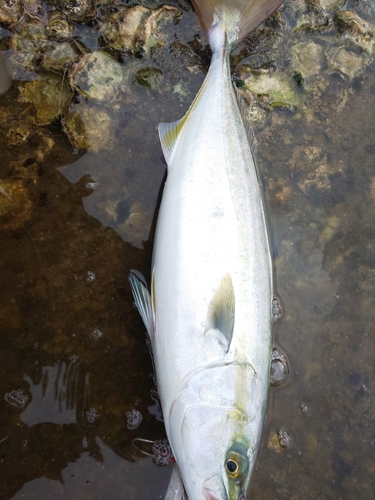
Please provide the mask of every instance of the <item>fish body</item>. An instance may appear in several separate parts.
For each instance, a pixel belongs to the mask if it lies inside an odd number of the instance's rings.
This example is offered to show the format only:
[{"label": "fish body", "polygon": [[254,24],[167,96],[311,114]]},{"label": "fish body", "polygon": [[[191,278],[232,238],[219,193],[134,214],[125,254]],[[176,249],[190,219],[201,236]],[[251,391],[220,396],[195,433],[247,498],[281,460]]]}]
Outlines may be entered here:
[{"label": "fish body", "polygon": [[[272,338],[272,304],[273,292],[271,255],[261,187],[248,137],[231,79],[229,58],[232,47],[271,12],[283,1],[249,0],[196,0],[195,4],[208,35],[213,54],[209,72],[198,94],[186,115],[179,122],[159,125],[159,134],[168,166],[168,173],[158,217],[153,254],[151,297],[142,281],[134,273],[129,278],[136,302],[151,338],[158,384],[166,431],[190,500],[244,500],[255,461],[264,421],[270,377]],[[258,14],[256,20],[247,19],[254,10]]]}]

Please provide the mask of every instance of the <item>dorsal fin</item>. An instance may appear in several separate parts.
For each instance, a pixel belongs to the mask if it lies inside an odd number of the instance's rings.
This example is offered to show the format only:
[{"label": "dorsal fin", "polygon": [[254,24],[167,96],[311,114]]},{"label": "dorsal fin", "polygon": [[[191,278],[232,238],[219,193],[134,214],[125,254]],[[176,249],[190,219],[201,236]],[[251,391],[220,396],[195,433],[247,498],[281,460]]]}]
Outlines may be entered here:
[{"label": "dorsal fin", "polygon": [[170,160],[175,146],[188,119],[190,114],[197,103],[205,88],[209,72],[208,73],[200,89],[188,110],[184,116],[179,120],[174,122],[166,123],[159,123],[158,129],[161,145],[165,159],[170,168]]},{"label": "dorsal fin", "polygon": [[233,284],[230,274],[226,273],[222,278],[209,304],[205,325],[205,334],[212,334],[217,337],[220,344],[224,347],[226,352],[228,351],[233,335],[235,311],[235,300]]}]

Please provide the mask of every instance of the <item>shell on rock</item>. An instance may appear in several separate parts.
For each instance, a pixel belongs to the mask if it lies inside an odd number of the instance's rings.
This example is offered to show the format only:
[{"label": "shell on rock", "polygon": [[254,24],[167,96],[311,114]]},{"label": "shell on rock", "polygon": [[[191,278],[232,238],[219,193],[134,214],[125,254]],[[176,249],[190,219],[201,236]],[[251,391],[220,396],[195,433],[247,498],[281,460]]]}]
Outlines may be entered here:
[{"label": "shell on rock", "polygon": [[366,51],[371,55],[374,56],[375,50],[375,27],[370,23],[364,20],[355,13],[348,10],[344,10],[338,12],[333,18],[339,32],[343,34],[346,38],[352,41],[356,45]]},{"label": "shell on rock", "polygon": [[70,84],[79,92],[86,97],[99,101],[107,101],[115,98],[119,87],[123,80],[123,73],[122,66],[116,61],[108,55],[99,51],[84,55],[80,61],[72,69],[69,76]]},{"label": "shell on rock", "polygon": [[145,7],[139,5],[132,7],[123,9],[107,17],[103,23],[100,29],[101,34],[104,35],[110,46],[119,50],[136,50],[137,40],[137,36],[142,20],[148,15],[149,10]]},{"label": "shell on rock", "polygon": [[351,80],[361,74],[368,63],[369,59],[364,52],[343,46],[342,46],[335,52],[331,60],[331,66],[341,74]]},{"label": "shell on rock", "polygon": [[306,78],[318,76],[326,65],[327,64],[324,47],[321,45],[311,40],[307,42],[302,42],[292,47],[292,58],[293,70],[301,73]]},{"label": "shell on rock", "polygon": [[299,98],[296,84],[293,78],[284,73],[277,71],[276,72],[265,70],[254,70],[246,67],[242,67],[239,72],[239,76],[244,83],[245,88],[258,96],[263,98],[268,105],[272,107],[285,107],[290,108],[298,104]]},{"label": "shell on rock", "polygon": [[103,23],[100,31],[104,38],[112,48],[123,51],[130,51],[137,54],[141,50],[145,51],[149,48],[159,44],[163,44],[163,37],[159,30],[159,26],[161,23],[171,19],[177,22],[181,15],[181,11],[178,8],[171,5],[163,5],[154,9],[149,9],[138,4],[137,6],[125,7],[119,11],[107,17]]},{"label": "shell on rock", "polygon": [[65,41],[69,39],[73,36],[74,30],[74,26],[69,20],[67,16],[57,11],[52,11],[54,12],[49,13],[48,18],[46,29],[46,33],[49,39],[54,40],[60,42]]},{"label": "shell on rock", "polygon": [[47,71],[55,72],[59,74],[63,73],[64,75],[67,71],[66,68],[79,60],[79,55],[76,53],[68,42],[56,43],[58,42],[50,42],[48,50],[45,51],[43,55],[40,63],[40,67]]},{"label": "shell on rock", "polygon": [[[33,80],[38,77],[34,71],[34,60],[38,57],[31,42],[26,45],[27,40],[23,40],[22,47],[15,47],[6,52],[6,61],[9,74],[13,80],[20,80],[24,81]],[[13,37],[11,40],[16,41],[17,37]]]},{"label": "shell on rock", "polygon": [[118,226],[118,230],[124,240],[138,247],[140,241],[145,241],[148,237],[149,230],[150,224],[150,217],[145,207],[139,202],[136,202],[131,205],[130,210],[129,216],[124,223]]},{"label": "shell on rock", "polygon": [[96,13],[96,0],[60,0],[60,7],[70,20],[75,21],[83,21],[84,19],[91,18],[95,17]]},{"label": "shell on rock", "polygon": [[0,23],[1,23],[7,26],[13,25],[17,23],[21,17],[23,11],[22,4],[21,0],[2,0],[0,3]]},{"label": "shell on rock", "polygon": [[111,145],[115,136],[116,126],[117,121],[115,115],[110,110],[92,103],[90,101],[81,103],[62,120],[63,129],[68,137],[73,148],[80,151],[92,151],[96,153],[103,149],[108,149]]},{"label": "shell on rock", "polygon": [[0,181],[0,222],[2,227],[6,229],[11,229],[13,230],[23,225],[28,220],[31,218],[32,203],[29,196],[29,193],[22,180],[16,179],[5,179]]},{"label": "shell on rock", "polygon": [[135,82],[144,87],[147,87],[156,90],[160,88],[161,83],[163,75],[162,71],[156,68],[148,67],[143,68],[137,72],[135,78]]},{"label": "shell on rock", "polygon": [[66,114],[68,110],[72,95],[69,85],[60,77],[52,73],[45,72],[39,74],[37,79],[29,82],[24,82],[20,87],[20,101],[32,103],[36,111],[37,123],[40,125],[47,125],[51,123],[62,115]]},{"label": "shell on rock", "polygon": [[314,0],[314,4],[328,12],[331,12],[344,6],[346,2],[346,0]]}]

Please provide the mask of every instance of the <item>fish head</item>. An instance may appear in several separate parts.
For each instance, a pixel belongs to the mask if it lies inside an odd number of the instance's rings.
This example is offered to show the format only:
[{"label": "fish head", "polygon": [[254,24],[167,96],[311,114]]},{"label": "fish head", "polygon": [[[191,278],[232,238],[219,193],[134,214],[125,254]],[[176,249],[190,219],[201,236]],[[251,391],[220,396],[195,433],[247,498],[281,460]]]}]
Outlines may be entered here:
[{"label": "fish head", "polygon": [[266,399],[257,400],[258,389],[256,376],[252,368],[246,364],[233,364],[210,368],[195,374],[188,381],[175,399],[170,411],[168,422],[169,436],[189,500],[245,500],[247,490],[254,465],[261,435]]}]

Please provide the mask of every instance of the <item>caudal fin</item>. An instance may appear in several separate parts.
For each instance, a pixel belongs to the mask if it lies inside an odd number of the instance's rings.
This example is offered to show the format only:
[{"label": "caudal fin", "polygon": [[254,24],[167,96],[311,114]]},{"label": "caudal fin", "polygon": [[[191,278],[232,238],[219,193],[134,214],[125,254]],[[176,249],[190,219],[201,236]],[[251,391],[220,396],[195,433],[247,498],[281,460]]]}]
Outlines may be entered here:
[{"label": "caudal fin", "polygon": [[284,0],[192,0],[194,6],[202,27],[208,34],[211,47],[214,50],[213,44],[210,38],[210,34],[218,23],[224,23],[223,29],[225,30],[232,46],[237,44],[266,19],[282,4]]}]

